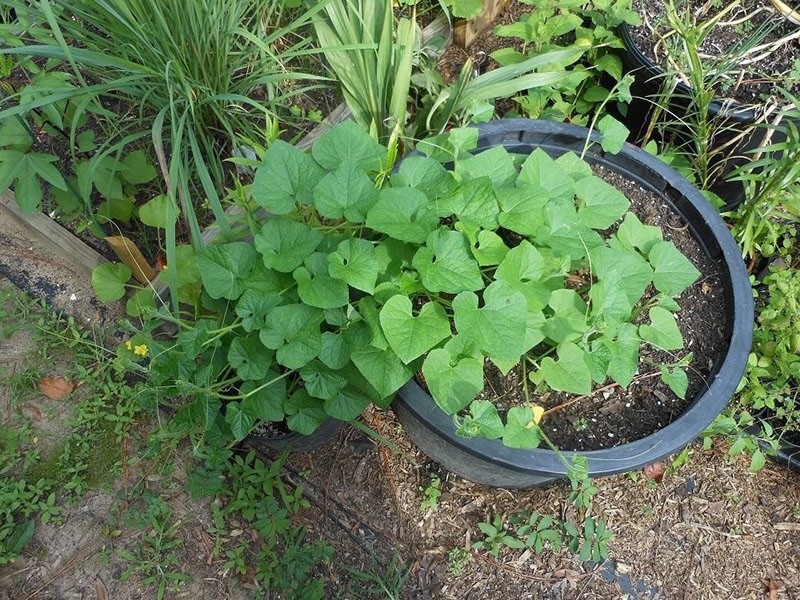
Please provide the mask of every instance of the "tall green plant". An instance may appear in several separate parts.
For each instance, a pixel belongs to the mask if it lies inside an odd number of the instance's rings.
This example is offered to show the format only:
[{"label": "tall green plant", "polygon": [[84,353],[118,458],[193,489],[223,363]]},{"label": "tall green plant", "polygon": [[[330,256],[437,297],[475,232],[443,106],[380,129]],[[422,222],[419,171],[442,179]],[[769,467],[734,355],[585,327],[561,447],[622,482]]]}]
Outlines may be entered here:
[{"label": "tall green plant", "polygon": [[0,49],[0,53],[41,57],[63,61],[72,72],[75,84],[45,87],[35,99],[11,97],[5,110],[0,111],[0,121],[69,99],[78,99],[79,106],[70,123],[73,134],[79,121],[102,100],[120,104],[133,117],[130,123],[119,123],[104,151],[109,156],[121,147],[149,135],[154,142],[172,200],[178,200],[192,235],[199,242],[200,232],[194,208],[200,201],[193,185],[201,187],[215,215],[224,228],[226,220],[219,197],[226,176],[222,158],[230,154],[240,134],[258,138],[258,132],[277,115],[280,105],[304,89],[294,82],[311,79],[310,75],[290,70],[289,62],[312,53],[308,40],[296,34],[325,3],[293,17],[284,12],[282,0],[272,0],[38,0],[32,9],[20,0],[9,0],[8,4],[29,21],[24,46]]},{"label": "tall green plant", "polygon": [[344,98],[356,121],[376,139],[387,139],[396,126],[402,128],[405,123],[414,52],[419,44],[419,32],[413,17],[400,19],[396,24],[391,0],[331,0],[315,17],[313,21],[319,42],[332,71],[340,83]]}]

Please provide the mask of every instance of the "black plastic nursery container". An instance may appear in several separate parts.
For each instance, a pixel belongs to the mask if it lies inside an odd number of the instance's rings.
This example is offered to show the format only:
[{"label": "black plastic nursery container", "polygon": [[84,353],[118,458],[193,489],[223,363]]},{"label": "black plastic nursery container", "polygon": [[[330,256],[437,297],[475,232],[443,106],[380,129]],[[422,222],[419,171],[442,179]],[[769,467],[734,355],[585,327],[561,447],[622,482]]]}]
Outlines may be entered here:
[{"label": "black plastic nursery container", "polygon": [[[716,159],[716,165],[725,162],[710,189],[725,201],[725,209],[736,208],[744,199],[744,189],[742,183],[737,181],[724,181],[728,174],[752,160],[752,152],[766,145],[780,143],[786,140],[786,135],[779,128],[758,124],[761,116],[757,108],[746,107],[733,101],[713,100],[709,107],[709,117],[717,124],[711,144],[712,148],[720,151]],[[625,115],[618,115],[631,132],[632,140],[637,143],[642,141],[655,110],[655,103],[659,101],[665,79],[664,70],[641,52],[636,45],[629,26],[624,23],[617,28],[625,49],[620,53],[624,72],[634,74],[635,80],[631,86],[632,100]],[[687,116],[692,109],[691,104],[692,90],[682,82],[678,82],[664,109],[665,114],[663,118],[672,123],[671,128],[680,143],[687,143],[693,135]],[[800,125],[799,119],[788,116],[784,119],[792,119],[796,125]]]},{"label": "black plastic nursery container", "polygon": [[[599,146],[600,134],[594,131],[591,135],[592,144],[585,155],[587,161],[613,170],[656,194],[683,216],[695,238],[708,255],[722,264],[724,289],[726,301],[725,330],[729,340],[728,352],[715,365],[708,378],[708,388],[696,396],[687,410],[666,427],[640,440],[610,448],[579,453],[588,459],[590,476],[603,476],[638,469],[684,448],[704,430],[729,402],[744,371],[751,345],[754,317],[751,287],[738,247],[717,212],[700,193],[675,171],[659,160],[628,143],[617,155],[606,154]],[[568,465],[575,453],[566,451],[559,453],[543,448],[524,450],[505,447],[501,441],[482,438],[468,439],[457,435],[453,417],[441,410],[426,391],[413,381],[400,390],[393,407],[405,429],[422,451],[449,470],[475,482],[504,488],[523,488],[546,484],[566,476]],[[507,119],[479,125],[478,152],[501,144],[510,152],[529,153],[538,147],[555,157],[569,151],[581,153],[589,133],[587,129],[567,124],[523,119]]]}]

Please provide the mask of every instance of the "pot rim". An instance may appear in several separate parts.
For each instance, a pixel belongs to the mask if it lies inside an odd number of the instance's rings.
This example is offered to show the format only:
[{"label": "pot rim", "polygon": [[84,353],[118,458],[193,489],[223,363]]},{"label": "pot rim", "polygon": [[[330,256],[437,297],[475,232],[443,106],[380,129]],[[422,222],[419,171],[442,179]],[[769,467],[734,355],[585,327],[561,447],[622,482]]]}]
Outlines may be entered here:
[{"label": "pot rim", "polygon": [[[565,139],[581,147],[587,138],[593,143],[585,155],[589,161],[602,164],[626,176],[631,176],[630,167],[640,165],[642,177],[648,180],[648,187],[674,207],[690,224],[695,237],[710,256],[717,258],[724,267],[726,303],[733,314],[729,329],[730,340],[728,350],[708,379],[710,383],[706,391],[697,395],[691,405],[669,425],[639,440],[609,448],[581,452],[567,451],[554,452],[546,448],[518,449],[506,447],[501,441],[482,438],[469,439],[457,435],[453,417],[441,410],[427,393],[413,380],[400,389],[397,400],[433,433],[467,453],[513,471],[564,476],[573,457],[579,455],[589,459],[589,472],[596,475],[613,474],[637,469],[685,447],[705,429],[730,401],[745,370],[752,339],[754,308],[750,282],[737,245],[718,213],[698,191],[673,169],[653,156],[627,142],[617,155],[607,154],[600,149],[601,134],[575,125],[526,119],[502,119],[479,125],[479,151],[502,143],[510,152],[531,146],[569,151],[574,148],[564,147]],[[712,236],[712,240],[700,240],[697,228]]]}]

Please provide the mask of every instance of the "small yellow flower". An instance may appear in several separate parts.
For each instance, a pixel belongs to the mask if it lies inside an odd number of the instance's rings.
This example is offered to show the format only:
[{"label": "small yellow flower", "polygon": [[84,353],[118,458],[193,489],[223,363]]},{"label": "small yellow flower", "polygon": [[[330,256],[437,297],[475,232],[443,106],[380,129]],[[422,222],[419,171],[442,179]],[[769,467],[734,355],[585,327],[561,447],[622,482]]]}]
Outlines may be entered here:
[{"label": "small yellow flower", "polygon": [[135,346],[134,350],[134,354],[138,355],[143,357],[147,355],[148,351],[148,348],[146,344],[143,344]]},{"label": "small yellow flower", "polygon": [[538,405],[534,405],[531,407],[532,415],[532,419],[526,426],[527,429],[532,429],[536,425],[538,425],[544,415],[545,409]]},{"label": "small yellow flower", "polygon": [[128,350],[132,350],[132,342],[130,339],[126,341],[125,345]]}]

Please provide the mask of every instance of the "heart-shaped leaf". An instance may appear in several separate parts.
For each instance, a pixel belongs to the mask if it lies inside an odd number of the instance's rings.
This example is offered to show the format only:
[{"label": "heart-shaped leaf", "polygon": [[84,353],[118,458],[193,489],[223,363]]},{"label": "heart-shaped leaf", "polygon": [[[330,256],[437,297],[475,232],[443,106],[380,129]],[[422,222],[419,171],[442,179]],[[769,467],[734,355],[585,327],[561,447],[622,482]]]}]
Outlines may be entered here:
[{"label": "heart-shaped leaf", "polygon": [[639,326],[639,334],[642,339],[649,342],[658,348],[664,350],[674,350],[681,349],[684,344],[683,338],[673,314],[661,307],[654,307],[649,310],[650,324],[644,324]]},{"label": "heart-shaped leaf", "polygon": [[231,242],[233,243],[211,245],[204,248],[197,254],[197,263],[205,289],[210,296],[215,299],[237,299],[244,291],[246,281],[255,266],[257,255],[251,244],[243,242]]},{"label": "heart-shaped leaf", "polygon": [[280,215],[290,213],[298,203],[310,204],[313,198],[312,190],[325,173],[319,165],[307,154],[296,147],[281,140],[275,140],[265,152],[263,165],[256,171],[252,186],[252,196],[257,203],[272,213]]},{"label": "heart-shaped leaf", "polygon": [[501,281],[495,281],[486,288],[483,294],[484,305],[479,307],[478,297],[473,292],[462,292],[452,302],[456,327],[459,334],[469,341],[473,341],[488,357],[517,362],[526,349],[527,303],[523,294]]},{"label": "heart-shaped leaf", "polygon": [[505,429],[501,418],[494,404],[488,401],[480,400],[474,400],[469,407],[469,414],[463,418],[458,428],[457,433],[463,437],[472,438],[480,436],[489,439],[496,439],[502,437]]},{"label": "heart-shaped leaf", "polygon": [[555,390],[579,394],[588,394],[592,388],[592,375],[590,358],[586,351],[571,342],[566,342],[558,346],[557,350],[558,360],[554,360],[550,357],[546,357],[541,360],[540,369],[534,375],[535,381],[545,381],[549,387]]},{"label": "heart-shaped leaf", "polygon": [[344,306],[349,302],[349,296],[347,283],[339,279],[332,278],[329,274],[327,256],[323,253],[312,253],[304,262],[304,266],[299,267],[293,272],[293,276],[298,285],[298,294],[302,302],[316,308],[331,309]]},{"label": "heart-shaped leaf", "polygon": [[443,307],[433,302],[429,302],[423,305],[415,317],[412,313],[412,302],[407,296],[397,295],[389,299],[384,305],[380,312],[380,323],[384,334],[390,346],[401,360],[407,364],[423,354],[451,334],[450,322]]},{"label": "heart-shaped leaf", "polygon": [[244,396],[241,402],[242,408],[262,421],[280,422],[285,418],[284,405],[286,398],[286,381],[284,377],[280,377],[275,371],[270,370],[261,381],[245,381],[240,388],[240,393]]},{"label": "heart-shaped leaf", "polygon": [[535,420],[535,416],[530,407],[524,406],[515,406],[508,411],[506,424],[503,436],[503,444],[509,447],[514,448],[529,449],[538,447],[541,441],[541,431]]},{"label": "heart-shaped leaf", "polygon": [[245,337],[236,337],[231,342],[228,353],[228,363],[235,369],[238,376],[244,380],[258,380],[266,376],[267,372],[273,361],[274,353],[263,345],[256,334],[252,334]]},{"label": "heart-shaped leaf", "polygon": [[413,258],[412,265],[419,273],[426,290],[434,292],[458,293],[464,291],[475,291],[483,288],[484,282],[477,262],[472,256],[467,238],[461,232],[444,229],[439,229],[428,236],[426,246],[419,249]]},{"label": "heart-shaped leaf", "polygon": [[303,263],[306,258],[314,252],[322,240],[321,234],[302,223],[296,222],[284,217],[273,217],[268,220],[254,239],[256,249],[262,254],[264,265],[268,268],[281,272],[291,272]]},{"label": "heart-shaped leaf", "polygon": [[454,414],[469,404],[484,387],[483,361],[478,358],[470,356],[460,357],[455,357],[446,349],[439,348],[431,351],[424,361],[422,369],[425,380],[433,398],[442,410],[449,414]]},{"label": "heart-shaped leaf", "polygon": [[123,264],[119,263],[104,263],[94,268],[92,274],[92,286],[99,300],[106,302],[117,301],[125,295],[125,285],[130,279],[132,275],[130,268]]},{"label": "heart-shaped leaf", "polygon": [[378,196],[378,192],[372,180],[352,162],[348,161],[343,163],[334,171],[326,175],[314,189],[314,203],[320,214],[329,219],[338,219],[345,217],[350,223],[363,223],[369,210],[376,203]]},{"label": "heart-shaped leaf", "polygon": [[373,346],[364,346],[350,353],[352,360],[360,372],[374,388],[381,398],[387,398],[393,394],[409,380],[413,374],[414,370],[405,365],[395,353],[389,349],[380,349]]},{"label": "heart-shaped leaf", "polygon": [[649,260],[654,269],[653,282],[656,288],[661,292],[670,296],[677,296],[696,281],[700,274],[693,264],[677,248],[672,242],[662,241],[653,244],[650,248],[648,255]]},{"label": "heart-shaped leaf", "polygon": [[432,205],[425,194],[415,188],[383,188],[380,193],[378,201],[369,211],[366,222],[368,227],[402,241],[413,243],[423,243],[429,234],[437,228],[439,221]]},{"label": "heart-shaped leaf", "polygon": [[375,286],[380,270],[380,266],[373,244],[366,240],[358,238],[353,238],[342,241],[337,247],[336,251],[328,255],[328,267],[331,277],[342,280],[351,286],[370,294],[374,291]]}]

